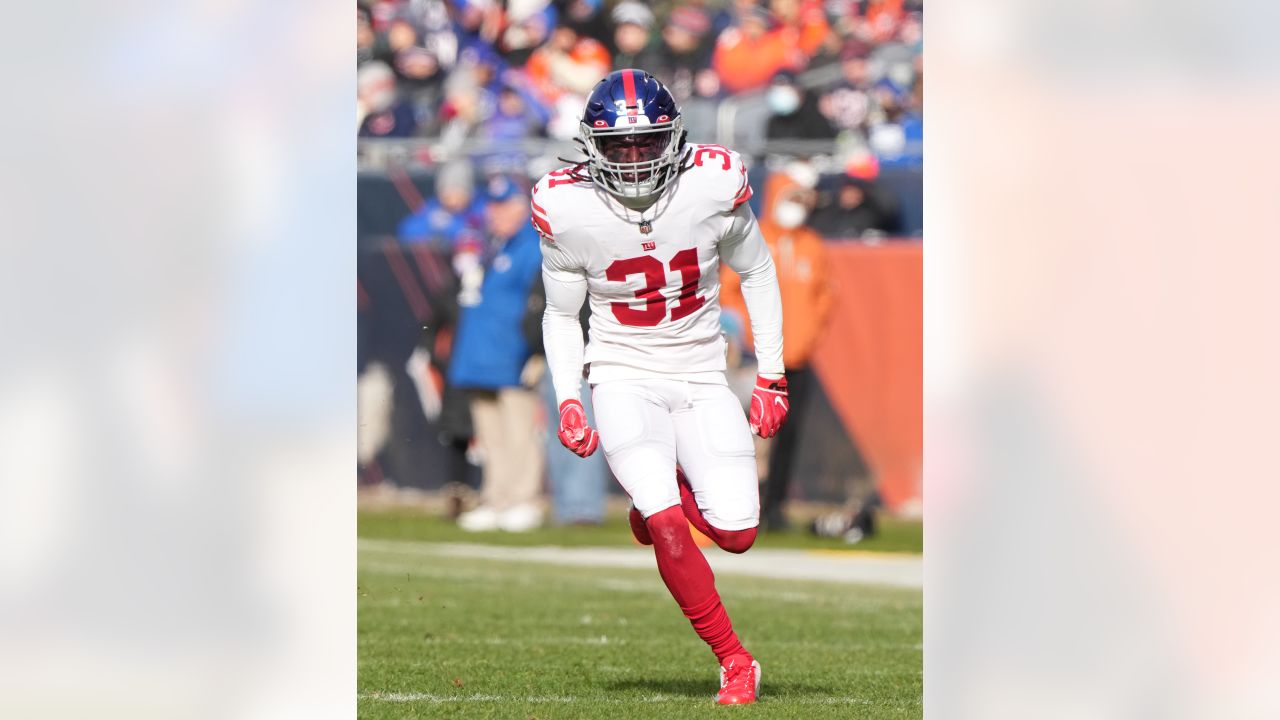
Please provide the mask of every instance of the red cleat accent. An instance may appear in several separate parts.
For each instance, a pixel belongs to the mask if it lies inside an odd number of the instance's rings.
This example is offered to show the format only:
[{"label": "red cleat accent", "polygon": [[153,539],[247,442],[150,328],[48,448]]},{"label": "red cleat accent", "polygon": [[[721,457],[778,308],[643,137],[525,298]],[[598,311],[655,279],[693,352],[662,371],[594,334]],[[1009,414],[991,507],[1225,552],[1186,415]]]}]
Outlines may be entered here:
[{"label": "red cleat accent", "polygon": [[755,703],[759,693],[761,676],[760,665],[748,655],[736,655],[726,659],[721,668],[721,688],[716,697],[716,703],[724,705]]},{"label": "red cleat accent", "polygon": [[629,520],[630,526],[636,541],[643,545],[652,545],[653,541],[645,521],[641,513],[633,505],[629,512]]}]

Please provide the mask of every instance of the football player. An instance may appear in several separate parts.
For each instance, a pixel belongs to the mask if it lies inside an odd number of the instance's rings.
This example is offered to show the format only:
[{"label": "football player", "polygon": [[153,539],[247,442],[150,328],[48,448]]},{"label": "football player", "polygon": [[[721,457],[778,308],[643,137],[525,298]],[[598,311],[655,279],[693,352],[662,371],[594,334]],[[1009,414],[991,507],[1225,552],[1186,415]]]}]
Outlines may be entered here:
[{"label": "football player", "polygon": [[[747,201],[752,194],[742,158],[721,146],[687,143],[679,110],[669,90],[642,69],[613,71],[595,86],[587,99],[578,141],[587,159],[544,176],[532,190],[532,221],[540,235],[547,303],[543,321],[545,347],[560,410],[559,438],[568,449],[586,458],[602,444],[608,464],[632,500],[631,525],[638,542],[653,546],[660,576],[697,633],[708,644],[721,664],[720,704],[752,703],[759,692],[760,665],[739,641],[715,587],[712,571],[691,537],[690,523],[725,550],[741,554],[753,544],[760,515],[752,431],[768,439],[786,420],[788,401],[782,358],[781,301],[774,266]],[[756,343],[759,374],[748,419],[726,382],[726,344],[720,332],[719,263],[738,271]],[[589,427],[578,392],[585,362],[599,431]],[[578,310],[589,299],[592,313],[585,353]]]}]

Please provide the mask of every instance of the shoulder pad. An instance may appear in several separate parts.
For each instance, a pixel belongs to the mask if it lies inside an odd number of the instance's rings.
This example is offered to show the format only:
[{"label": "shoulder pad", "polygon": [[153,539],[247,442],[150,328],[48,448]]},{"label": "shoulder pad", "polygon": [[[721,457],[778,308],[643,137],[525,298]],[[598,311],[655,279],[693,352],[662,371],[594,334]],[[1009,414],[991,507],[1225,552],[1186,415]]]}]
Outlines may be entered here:
[{"label": "shoulder pad", "polygon": [[563,212],[558,212],[558,208],[571,206],[573,201],[568,199],[564,189],[556,189],[568,185],[589,186],[590,180],[584,168],[580,165],[560,168],[545,175],[531,189],[531,223],[545,241],[554,244],[556,230],[562,231],[567,218]]},{"label": "shoulder pad", "polygon": [[692,167],[688,172],[696,176],[698,186],[704,188],[713,202],[720,208],[721,212],[731,212],[750,199],[753,193],[747,178],[747,168],[745,162],[739,154],[722,146],[713,144],[695,144],[690,147],[690,160]]}]

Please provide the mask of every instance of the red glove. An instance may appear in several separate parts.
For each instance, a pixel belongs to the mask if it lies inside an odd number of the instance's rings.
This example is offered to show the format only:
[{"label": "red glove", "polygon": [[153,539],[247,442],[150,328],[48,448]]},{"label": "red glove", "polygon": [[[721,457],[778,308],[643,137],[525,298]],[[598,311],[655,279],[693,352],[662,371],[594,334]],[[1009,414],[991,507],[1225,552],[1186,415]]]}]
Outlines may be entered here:
[{"label": "red glove", "polygon": [[558,436],[562,444],[571,451],[583,458],[590,456],[596,449],[599,443],[598,433],[588,425],[585,409],[580,401],[575,399],[571,399],[563,402],[560,406],[560,422]]},{"label": "red glove", "polygon": [[789,403],[787,391],[787,382],[785,377],[774,379],[758,376],[756,386],[753,392],[749,418],[749,424],[752,430],[762,438],[772,438],[785,422],[789,411]]}]

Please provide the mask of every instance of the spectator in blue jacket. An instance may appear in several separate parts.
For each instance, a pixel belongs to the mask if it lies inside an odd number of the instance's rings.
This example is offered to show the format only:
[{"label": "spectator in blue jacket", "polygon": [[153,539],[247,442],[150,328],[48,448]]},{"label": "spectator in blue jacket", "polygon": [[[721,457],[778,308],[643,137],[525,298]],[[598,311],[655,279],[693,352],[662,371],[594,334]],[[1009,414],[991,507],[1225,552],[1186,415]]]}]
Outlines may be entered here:
[{"label": "spectator in blue jacket", "polygon": [[468,231],[478,232],[484,224],[484,201],[476,196],[473,172],[470,164],[464,161],[455,161],[445,165],[438,171],[435,181],[435,195],[416,211],[402,220],[398,226],[397,233],[400,242],[406,244],[425,243],[452,251]]},{"label": "spectator in blue jacket", "polygon": [[531,364],[532,351],[522,329],[529,304],[530,293],[540,273],[541,259],[538,236],[530,224],[526,186],[513,179],[501,176],[490,181],[483,242],[466,252],[473,258],[455,258],[455,266],[463,265],[460,320],[449,369],[449,380],[454,386],[469,390],[476,441],[484,457],[480,506],[459,516],[459,525],[468,531],[502,530],[515,532],[528,531],[541,525],[543,514],[540,497],[544,457],[537,427],[540,398],[533,388],[540,373]]}]

